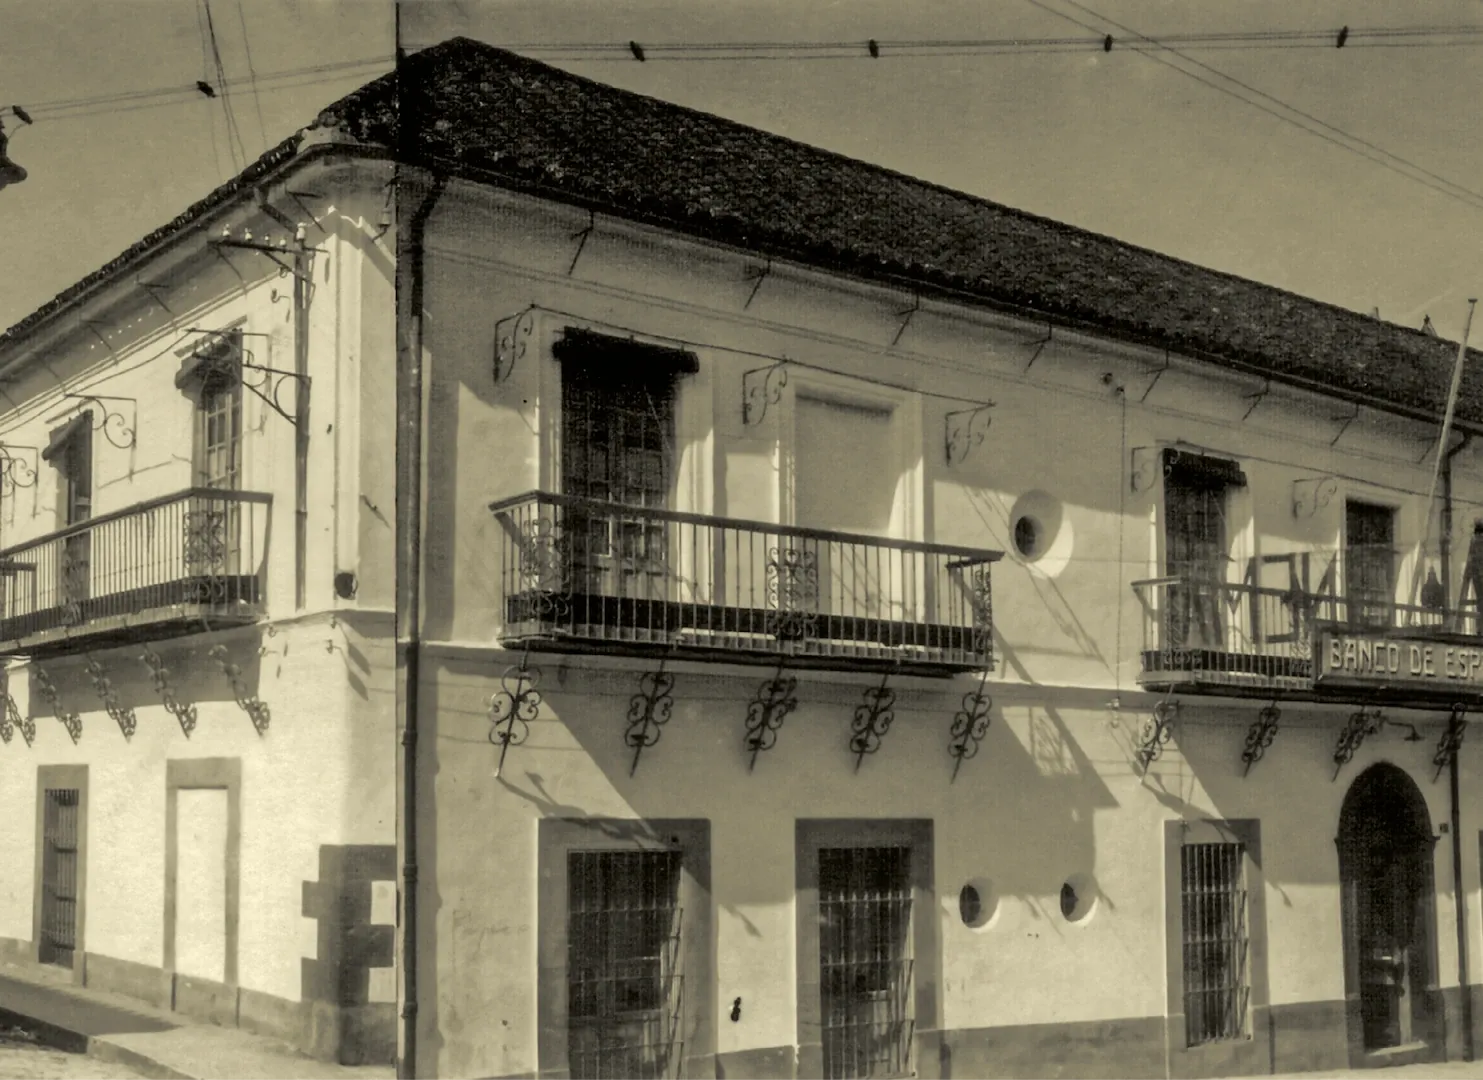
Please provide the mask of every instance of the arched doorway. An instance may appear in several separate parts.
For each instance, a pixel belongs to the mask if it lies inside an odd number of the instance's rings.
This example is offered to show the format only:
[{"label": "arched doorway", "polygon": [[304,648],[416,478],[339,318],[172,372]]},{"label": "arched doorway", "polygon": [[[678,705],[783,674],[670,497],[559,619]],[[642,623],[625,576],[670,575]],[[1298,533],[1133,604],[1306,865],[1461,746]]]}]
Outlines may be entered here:
[{"label": "arched doorway", "polygon": [[1383,763],[1370,767],[1355,780],[1345,798],[1341,812],[1338,839],[1351,1060],[1379,1053],[1389,1057],[1414,1047],[1420,1060],[1434,1060],[1442,1050],[1443,1020],[1437,981],[1433,856],[1434,838],[1424,796],[1409,775],[1394,765]]}]

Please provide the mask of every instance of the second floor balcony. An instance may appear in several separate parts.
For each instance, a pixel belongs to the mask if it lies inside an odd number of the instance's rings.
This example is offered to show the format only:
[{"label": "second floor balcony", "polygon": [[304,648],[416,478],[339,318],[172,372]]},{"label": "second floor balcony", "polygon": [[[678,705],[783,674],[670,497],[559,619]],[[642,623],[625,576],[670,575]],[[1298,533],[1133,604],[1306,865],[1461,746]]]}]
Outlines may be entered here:
[{"label": "second floor balcony", "polygon": [[254,621],[264,614],[266,542],[271,495],[210,488],[194,488],[108,513],[0,551],[0,651],[26,655],[68,651],[148,636],[167,636],[199,629]]},{"label": "second floor balcony", "polygon": [[557,649],[599,648],[771,661],[784,657],[795,666],[894,668],[930,673],[986,669],[993,665],[990,569],[999,552],[636,507],[537,491],[490,506],[502,527],[499,554],[503,600],[500,639],[507,645],[534,644]]},{"label": "second floor balcony", "polygon": [[1314,682],[1314,648],[1320,630],[1333,630],[1377,637],[1392,636],[1466,638],[1483,634],[1478,611],[1396,602],[1387,588],[1347,597],[1332,591],[1319,592],[1174,576],[1132,583],[1141,603],[1143,622],[1140,683],[1146,686],[1202,685],[1294,690],[1312,689]]}]

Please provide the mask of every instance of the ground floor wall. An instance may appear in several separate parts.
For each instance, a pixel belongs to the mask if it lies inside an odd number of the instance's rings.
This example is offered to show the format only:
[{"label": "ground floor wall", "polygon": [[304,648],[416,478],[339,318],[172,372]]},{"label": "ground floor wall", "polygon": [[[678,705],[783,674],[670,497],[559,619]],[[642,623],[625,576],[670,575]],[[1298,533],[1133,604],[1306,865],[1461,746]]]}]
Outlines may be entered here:
[{"label": "ground floor wall", "polygon": [[[1480,995],[1479,850],[1483,821],[1474,746],[1461,747],[1461,825],[1469,978],[1460,979],[1448,773],[1435,765],[1447,710],[1385,710],[1392,723],[1360,740],[1343,764],[1334,757],[1352,708],[1279,701],[1274,737],[1259,757],[1242,753],[1267,701],[1184,697],[1158,714],[1170,724],[1160,740],[1149,695],[988,684],[988,726],[973,740],[974,680],[886,679],[883,711],[880,676],[795,672],[715,665],[682,665],[531,654],[523,676],[520,656],[433,647],[423,664],[420,844],[418,1074],[452,1077],[529,1076],[568,1066],[576,982],[567,960],[577,925],[577,857],[610,849],[678,850],[686,867],[689,993],[698,999],[676,1014],[687,1074],[749,1076],[816,1076],[828,1035],[820,1015],[823,849],[846,833],[912,848],[914,1069],[921,1076],[1195,1076],[1344,1068],[1373,1061],[1363,1049],[1338,846],[1344,802],[1355,780],[1388,763],[1407,777],[1427,829],[1427,956],[1417,962],[1413,993],[1424,1000],[1400,1057],[1461,1058],[1466,1040],[1464,992]],[[1232,1036],[1189,1046],[1198,996],[1186,967],[1192,920],[1189,845],[1243,845],[1243,1022]],[[779,693],[797,700],[755,755],[746,741]]]},{"label": "ground floor wall", "polygon": [[394,722],[387,665],[376,665],[377,636],[352,623],[314,620],[108,648],[12,666],[8,688],[13,704],[0,764],[0,960],[70,966],[75,982],[134,995],[159,1007],[283,1038],[319,1057],[353,1064],[391,1061],[395,1051],[393,940],[395,919]]}]

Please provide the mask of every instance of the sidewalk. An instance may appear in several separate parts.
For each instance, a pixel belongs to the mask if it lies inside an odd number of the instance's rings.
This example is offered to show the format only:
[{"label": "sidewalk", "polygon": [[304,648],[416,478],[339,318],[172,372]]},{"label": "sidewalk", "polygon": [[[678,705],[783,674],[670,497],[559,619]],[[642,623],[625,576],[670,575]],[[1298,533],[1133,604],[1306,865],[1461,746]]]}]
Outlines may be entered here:
[{"label": "sidewalk", "polygon": [[121,1064],[155,1080],[381,1080],[396,1075],[391,1065],[352,1067],[318,1061],[277,1040],[235,1029],[194,1022],[177,1014],[162,1012],[134,999],[104,991],[74,987],[63,969],[0,964],[0,1025],[13,1024],[36,1032],[43,1040],[63,1050],[86,1053],[99,1060]]}]

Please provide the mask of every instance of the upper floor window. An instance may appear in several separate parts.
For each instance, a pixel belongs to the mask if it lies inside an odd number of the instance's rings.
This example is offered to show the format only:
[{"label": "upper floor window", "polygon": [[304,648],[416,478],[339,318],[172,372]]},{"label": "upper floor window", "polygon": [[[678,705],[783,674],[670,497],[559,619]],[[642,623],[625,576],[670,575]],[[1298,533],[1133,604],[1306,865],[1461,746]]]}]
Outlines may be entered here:
[{"label": "upper floor window", "polygon": [[198,481],[201,486],[231,489],[239,487],[241,476],[242,395],[240,378],[219,367],[208,372],[202,380],[197,404],[195,428],[196,436],[195,457]]},{"label": "upper floor window", "polygon": [[1349,623],[1359,626],[1386,627],[1391,626],[1396,584],[1395,511],[1390,507],[1351,500],[1345,506],[1345,540],[1344,581]]},{"label": "upper floor window", "polygon": [[1219,647],[1224,640],[1220,586],[1225,582],[1230,546],[1228,522],[1231,491],[1246,486],[1245,476],[1234,461],[1169,449],[1164,452],[1164,517],[1165,575],[1180,579],[1169,591],[1169,629],[1174,641],[1182,647]]}]

